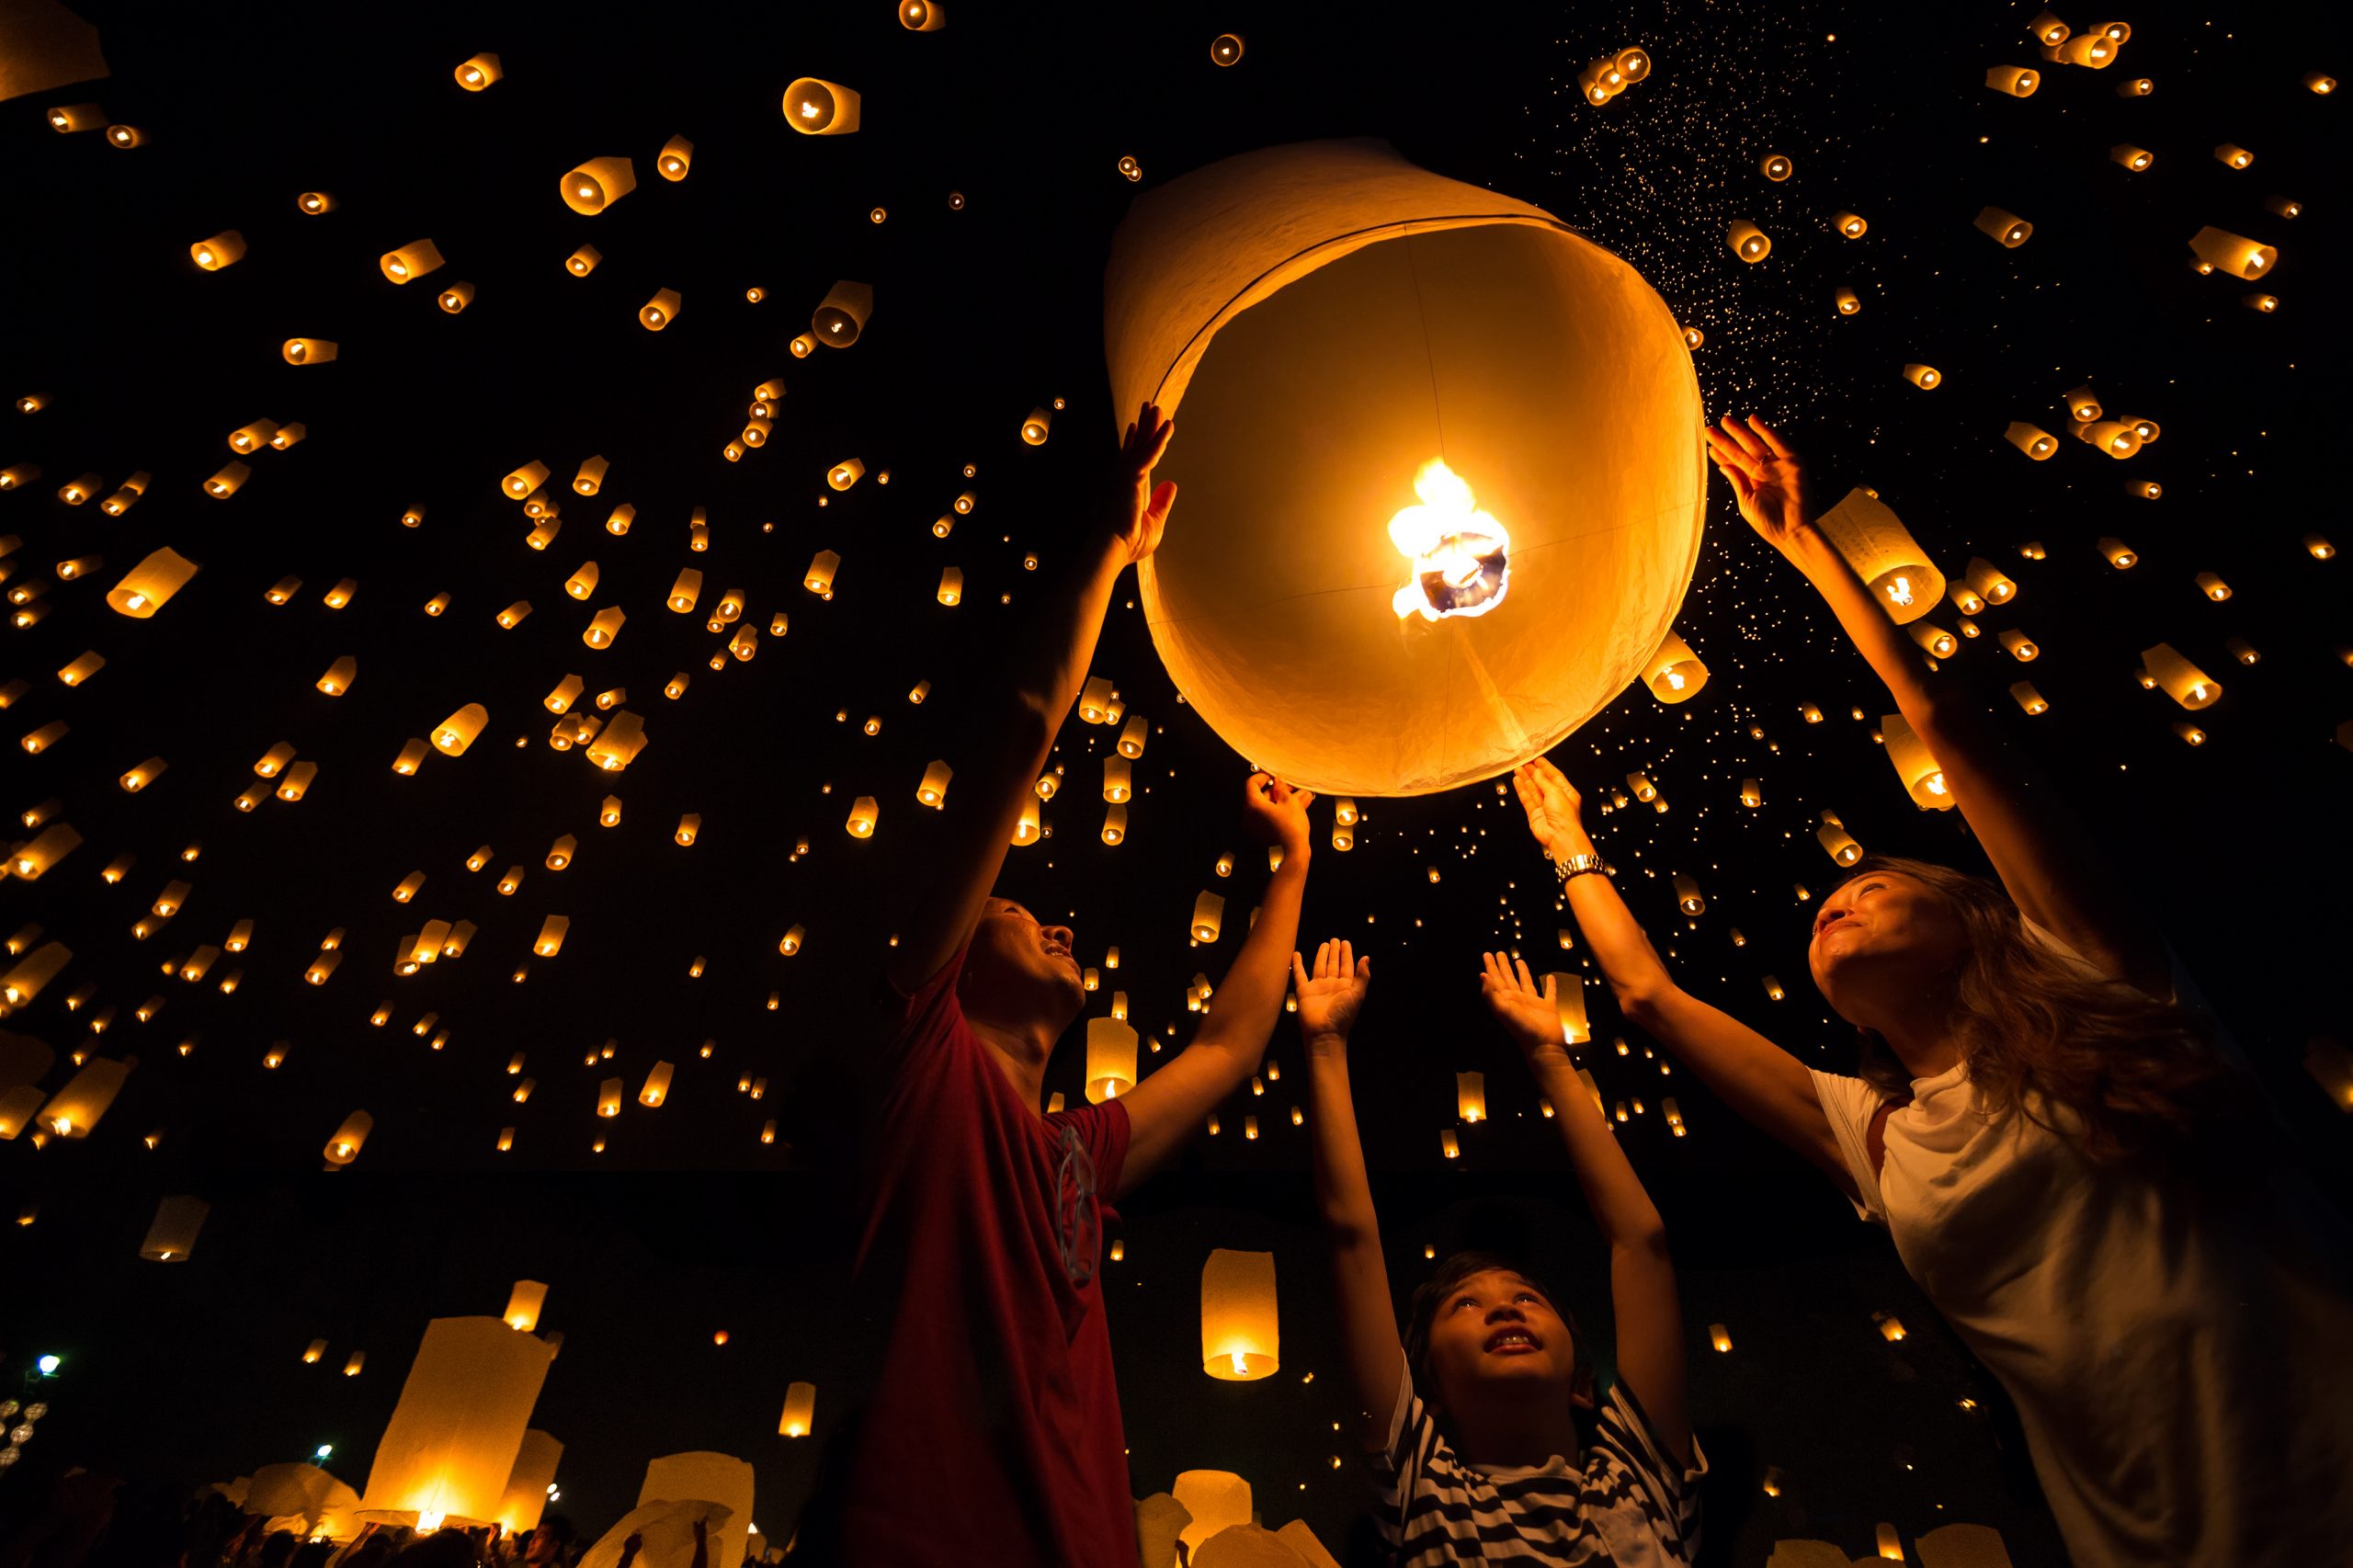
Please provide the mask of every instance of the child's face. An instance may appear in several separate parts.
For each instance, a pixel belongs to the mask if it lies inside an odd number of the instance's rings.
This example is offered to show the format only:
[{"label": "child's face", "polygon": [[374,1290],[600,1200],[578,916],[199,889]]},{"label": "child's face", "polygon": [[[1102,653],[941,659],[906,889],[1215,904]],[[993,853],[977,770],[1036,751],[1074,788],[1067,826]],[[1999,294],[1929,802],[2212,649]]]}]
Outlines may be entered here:
[{"label": "child's face", "polygon": [[1427,1357],[1442,1403],[1453,1409],[1495,1399],[1568,1400],[1574,1390],[1575,1348],[1568,1327],[1541,1293],[1515,1272],[1497,1269],[1471,1276],[1439,1304],[1431,1325]]}]

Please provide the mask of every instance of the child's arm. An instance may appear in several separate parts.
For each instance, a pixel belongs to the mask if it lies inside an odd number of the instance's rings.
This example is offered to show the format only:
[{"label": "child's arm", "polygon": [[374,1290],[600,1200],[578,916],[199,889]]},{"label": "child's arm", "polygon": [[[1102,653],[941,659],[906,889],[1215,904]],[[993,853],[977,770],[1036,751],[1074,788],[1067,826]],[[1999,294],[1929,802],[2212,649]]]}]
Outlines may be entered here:
[{"label": "child's arm", "polygon": [[1346,1046],[1370,983],[1370,957],[1358,960],[1347,942],[1328,941],[1319,945],[1312,978],[1297,952],[1292,955],[1293,984],[1299,999],[1298,1016],[1308,1059],[1315,1193],[1330,1244],[1345,1358],[1358,1405],[1356,1437],[1365,1451],[1379,1451],[1386,1443],[1404,1364],[1374,1208],[1352,1107]]},{"label": "child's arm", "polygon": [[1283,861],[1271,876],[1260,908],[1216,995],[1216,1006],[1183,1053],[1151,1074],[1123,1098],[1131,1134],[1114,1201],[1157,1170],[1199,1131],[1208,1114],[1259,1069],[1281,1006],[1284,981],[1283,956],[1294,944],[1311,849],[1306,809],[1315,797],[1261,773],[1252,775],[1245,789],[1245,811],[1256,834],[1281,846]]},{"label": "child's arm", "polygon": [[1524,961],[1516,964],[1501,953],[1483,954],[1483,993],[1520,1048],[1543,1094],[1551,1100],[1579,1184],[1609,1246],[1617,1358],[1620,1379],[1632,1388],[1656,1435],[1676,1462],[1688,1466],[1692,1454],[1687,1405],[1684,1332],[1675,1276],[1661,1217],[1574,1069],[1565,1045],[1550,980],[1540,990]]}]

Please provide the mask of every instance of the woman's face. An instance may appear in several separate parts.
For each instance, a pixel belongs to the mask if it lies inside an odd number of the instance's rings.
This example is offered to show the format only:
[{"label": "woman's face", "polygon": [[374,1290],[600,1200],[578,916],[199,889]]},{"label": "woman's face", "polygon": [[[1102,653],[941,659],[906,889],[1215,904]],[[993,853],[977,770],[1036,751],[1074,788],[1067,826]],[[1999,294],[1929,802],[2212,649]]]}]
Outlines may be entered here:
[{"label": "woman's face", "polygon": [[1966,932],[1950,903],[1916,879],[1900,872],[1873,871],[1852,878],[1824,900],[1813,921],[1808,960],[1816,986],[1844,1019],[1870,1028],[1893,1007],[1902,1007],[1940,994],[1967,947]]}]

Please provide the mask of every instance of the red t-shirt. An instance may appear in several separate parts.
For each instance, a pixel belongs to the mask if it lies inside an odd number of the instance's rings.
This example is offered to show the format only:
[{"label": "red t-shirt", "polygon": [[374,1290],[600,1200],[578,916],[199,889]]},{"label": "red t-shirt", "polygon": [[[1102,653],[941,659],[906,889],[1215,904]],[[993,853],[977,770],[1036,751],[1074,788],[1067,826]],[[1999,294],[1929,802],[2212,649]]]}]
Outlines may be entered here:
[{"label": "red t-shirt", "polygon": [[1043,1117],[1025,1103],[965,1018],[953,986],[966,954],[962,950],[896,1015],[881,1051],[852,1290],[857,1312],[881,1317],[881,1363],[849,1451],[838,1517],[848,1562],[904,1565],[1041,1564],[1133,1568],[1136,1539],[1124,1438],[1099,1282],[1101,1210],[1118,1182],[1131,1131],[1125,1106],[1116,1099]]}]

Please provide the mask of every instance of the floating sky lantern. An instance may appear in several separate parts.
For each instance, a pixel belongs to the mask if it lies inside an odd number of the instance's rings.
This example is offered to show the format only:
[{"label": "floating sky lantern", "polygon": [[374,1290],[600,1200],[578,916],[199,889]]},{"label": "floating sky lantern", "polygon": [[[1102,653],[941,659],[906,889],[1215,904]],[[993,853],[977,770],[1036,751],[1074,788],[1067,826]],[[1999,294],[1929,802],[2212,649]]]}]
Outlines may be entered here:
[{"label": "floating sky lantern", "polygon": [[858,92],[835,83],[813,77],[801,77],[789,84],[783,96],[782,109],[787,124],[798,133],[809,135],[840,135],[856,131],[859,127],[861,97]]},{"label": "floating sky lantern", "polygon": [[[1162,465],[1208,525],[1172,534],[1141,570],[1139,597],[1157,648],[1185,699],[1238,751],[1290,781],[1328,793],[1417,794],[1490,776],[1546,749],[1610,700],[1665,639],[1696,558],[1703,478],[1683,436],[1700,415],[1696,385],[1673,315],[1637,275],[1539,209],[1416,170],[1377,142],[1314,142],[1247,153],[1191,174],[1140,199],[1116,239],[1107,278],[1107,338],[1120,417],[1148,399],[1182,416],[1189,435]],[[1380,699],[1344,721],[1309,698],[1339,682]],[[1307,423],[1350,432],[1339,442],[1304,440]],[[1585,499],[1572,514],[1544,499],[1574,490]]]},{"label": "floating sky lantern", "polygon": [[1817,526],[1852,566],[1894,622],[1904,625],[1930,613],[1946,591],[1946,579],[1896,517],[1873,492],[1858,488],[1818,519]]},{"label": "floating sky lantern", "polygon": [[1273,1253],[1212,1249],[1201,1274],[1201,1351],[1205,1372],[1220,1381],[1255,1381],[1273,1375],[1279,1368],[1275,1260]]}]

